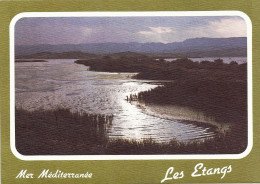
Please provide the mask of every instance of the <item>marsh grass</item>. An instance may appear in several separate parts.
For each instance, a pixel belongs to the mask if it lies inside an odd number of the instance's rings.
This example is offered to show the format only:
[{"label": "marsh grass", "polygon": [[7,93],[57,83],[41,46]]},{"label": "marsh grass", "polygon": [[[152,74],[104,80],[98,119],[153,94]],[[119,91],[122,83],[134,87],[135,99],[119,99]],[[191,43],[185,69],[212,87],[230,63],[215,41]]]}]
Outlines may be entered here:
[{"label": "marsh grass", "polygon": [[15,117],[16,119],[16,148],[21,154],[28,155],[49,154],[47,155],[54,154],[52,155],[61,154],[96,154],[98,148],[108,140],[106,132],[107,126],[111,125],[113,117],[112,115],[91,114],[85,113],[75,113],[71,112],[67,109],[48,110],[36,111],[31,112],[21,109],[16,109]]},{"label": "marsh grass", "polygon": [[186,80],[180,81],[180,80],[157,87],[157,88],[146,91],[141,92],[136,95],[132,95],[128,98],[132,100],[136,100],[145,104],[175,105],[191,108],[203,113],[207,117],[211,117],[218,122],[223,123],[247,123],[247,85],[246,81],[224,81],[212,80],[206,79],[208,80]]},{"label": "marsh grass", "polygon": [[232,121],[242,123],[247,123],[247,63],[239,64],[234,61],[229,64],[223,63],[223,59],[218,59],[213,62],[206,61],[198,62],[194,62],[187,58],[177,59],[172,62],[167,62],[162,59],[158,61],[148,58],[125,58],[123,57],[119,59],[107,58],[103,59],[81,60],[74,61],[75,63],[82,64],[90,67],[90,70],[96,71],[117,72],[135,72],[139,73],[132,78],[147,80],[153,80],[170,81],[156,88],[136,94],[132,94],[125,99],[128,101],[140,101],[146,103],[166,105],[177,105],[192,108],[202,112],[208,117],[212,117],[219,122],[227,123]]},{"label": "marsh grass", "polygon": [[229,132],[226,132],[213,138],[202,141],[180,142],[173,140],[167,143],[160,143],[150,139],[140,140],[114,139],[109,139],[107,135],[107,127],[112,125],[113,115],[92,114],[84,113],[74,113],[67,109],[28,111],[21,109],[16,109],[15,118],[16,149],[23,155],[79,155],[102,154],[221,154],[235,154],[243,152],[247,146],[247,64],[238,64],[234,62],[225,65],[221,59],[214,62],[205,61],[200,63],[192,61],[188,59],[180,59],[170,63],[163,60],[155,61],[148,58],[122,58],[118,59],[108,58],[103,59],[81,60],[76,61],[75,63],[82,64],[90,67],[90,70],[112,72],[126,72],[139,73],[133,77],[138,79],[161,80],[168,80],[172,81],[157,88],[127,97],[127,101],[140,101],[145,103],[178,105],[193,108],[206,114],[207,117],[212,117],[216,120],[223,123],[235,121]]},{"label": "marsh grass", "polygon": [[214,154],[223,153],[227,154],[234,153],[240,153],[244,151],[247,145],[246,139],[244,137],[247,135],[241,135],[240,130],[232,129],[237,131],[228,132],[211,139],[207,139],[203,141],[179,142],[173,139],[173,140],[167,143],[163,143],[157,142],[152,139],[137,140],[119,139],[109,139],[107,135],[107,127],[112,125],[113,115],[106,115],[82,113],[73,113],[67,109],[28,111],[21,109],[16,109],[16,121],[15,125],[16,143],[16,147],[19,152],[24,155],[90,155],[107,154],[111,155],[116,154],[124,155],[141,154]]},{"label": "marsh grass", "polygon": [[160,143],[155,141],[151,139],[137,140],[115,139],[108,142],[105,149],[106,154],[125,154],[123,155],[132,154],[165,154],[237,154],[241,153],[245,150],[247,146],[247,142],[246,133],[244,135],[239,132],[241,131],[233,131],[238,129],[236,128],[231,131],[224,134],[220,134],[213,138],[206,139],[202,141],[200,140],[196,140],[189,142],[180,142],[174,139],[169,142]]}]

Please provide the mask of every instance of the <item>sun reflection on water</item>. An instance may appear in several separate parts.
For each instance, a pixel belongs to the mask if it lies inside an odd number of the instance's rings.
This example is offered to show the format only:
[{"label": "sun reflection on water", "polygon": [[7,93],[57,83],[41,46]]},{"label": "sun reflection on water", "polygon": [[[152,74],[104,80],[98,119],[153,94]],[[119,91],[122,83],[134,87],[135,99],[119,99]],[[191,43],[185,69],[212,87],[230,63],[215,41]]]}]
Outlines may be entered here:
[{"label": "sun reflection on water", "polygon": [[74,64],[74,60],[48,60],[48,63],[19,63],[15,65],[16,74],[16,106],[29,110],[44,109],[51,109],[60,107],[72,109],[72,111],[85,112],[96,114],[114,114],[113,124],[108,130],[108,135],[112,138],[120,137],[130,139],[137,139],[152,138],[158,141],[168,141],[174,138],[181,141],[185,141],[209,137],[215,134],[203,127],[185,123],[181,120],[169,120],[164,118],[158,114],[148,114],[136,104],[130,103],[126,101],[126,96],[154,88],[159,85],[154,84],[149,81],[135,80],[128,77],[135,74],[112,73],[88,71],[87,67],[82,65]]}]

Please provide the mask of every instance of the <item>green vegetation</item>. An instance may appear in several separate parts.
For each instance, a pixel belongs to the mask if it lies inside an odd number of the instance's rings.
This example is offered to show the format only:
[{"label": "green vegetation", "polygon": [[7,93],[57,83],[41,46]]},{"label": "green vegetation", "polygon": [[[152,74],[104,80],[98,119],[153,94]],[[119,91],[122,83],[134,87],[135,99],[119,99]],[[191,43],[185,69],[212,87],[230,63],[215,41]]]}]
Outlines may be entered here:
[{"label": "green vegetation", "polygon": [[158,72],[152,73],[152,74],[148,71],[137,74],[136,78],[154,79],[155,75],[160,79],[172,79],[173,82],[164,84],[166,85],[159,87],[152,90],[141,92],[137,95],[137,99],[145,103],[166,104],[185,106],[204,112],[207,116],[212,117],[217,121],[222,123],[231,122],[238,124],[244,124],[246,130],[247,120],[247,64],[243,64],[239,65],[235,62],[231,62],[230,64],[225,64],[220,59],[213,62],[204,61],[200,63],[193,63],[188,60],[179,60],[168,65],[167,69],[161,72],[161,78]]},{"label": "green vegetation", "polygon": [[142,55],[136,57],[134,53],[128,53],[118,56],[104,55],[100,58],[85,60],[79,60],[74,63],[82,64],[90,67],[90,70],[96,71],[117,72],[128,72],[139,73],[133,77],[137,79],[154,80],[159,80],[162,85],[154,89],[127,97],[128,101],[136,100],[145,104],[177,105],[191,108],[203,112],[206,116],[214,118],[217,122],[224,123],[232,123],[231,131],[219,135],[214,138],[203,141],[194,141],[185,143],[174,140],[168,143],[160,143],[150,139],[143,140],[109,139],[107,135],[107,127],[112,125],[113,115],[107,115],[80,113],[72,113],[67,109],[47,110],[35,111],[31,112],[21,109],[16,109],[16,148],[21,154],[28,155],[60,155],[64,154],[68,155],[95,154],[214,154],[223,153],[227,154],[243,152],[246,148],[247,144],[247,64],[238,64],[234,61],[229,64],[225,64],[220,58],[214,62],[205,61],[199,62],[193,62],[188,59],[178,59],[172,62],[167,62],[162,59],[158,61]]},{"label": "green vegetation", "polygon": [[[154,89],[137,94],[136,99],[144,103],[167,104],[177,105],[190,107],[202,111],[207,115],[213,117],[218,121],[223,123],[230,122],[247,123],[247,64],[241,64],[239,65],[234,61],[229,64],[224,64],[221,59],[215,60],[215,62],[204,61],[200,62],[193,62],[188,59],[181,59],[171,62],[167,62],[163,60],[156,61],[148,58],[142,59],[130,59],[126,58],[116,59],[111,59],[86,60],[78,60],[76,63],[90,66],[90,70],[98,71],[117,72],[139,72],[134,78],[138,79],[159,80],[167,80],[168,82],[161,86]],[[126,99],[133,99],[131,96]]]},{"label": "green vegetation", "polygon": [[114,59],[108,56],[103,57],[105,58],[100,59],[80,60],[75,61],[75,63],[80,64],[91,67],[90,68],[90,70],[95,71],[115,72],[134,72],[132,73],[141,72],[147,70],[151,67],[160,67],[160,63],[154,60],[148,59],[144,59],[127,57],[123,57],[119,59]]},{"label": "green vegetation", "polygon": [[241,138],[240,130],[229,132],[225,134],[221,134],[213,139],[207,139],[203,141],[181,142],[177,141],[173,139],[172,141],[165,143],[160,143],[155,141],[151,139],[147,139],[140,141],[135,140],[117,139],[112,140],[107,143],[105,147],[105,153],[108,154],[236,154],[241,153],[246,150],[247,144],[247,140],[242,136]]},{"label": "green vegetation", "polygon": [[247,141],[241,136],[241,132],[237,128],[232,131],[225,134],[222,134],[215,138],[206,140],[203,142],[199,141],[195,141],[187,143],[183,143],[173,140],[168,143],[160,143],[150,139],[146,139],[141,141],[122,139],[108,139],[106,130],[108,126],[111,126],[113,119],[113,115],[96,115],[84,113],[71,113],[68,109],[48,110],[35,111],[31,112],[20,109],[16,109],[16,130],[16,147],[19,152],[24,155],[71,155],[106,154],[211,154],[226,153],[224,154],[240,153],[244,151],[247,145]]},{"label": "green vegetation", "polygon": [[133,94],[126,98],[129,102],[134,100],[148,104],[177,105],[187,107],[203,112],[205,115],[220,123],[230,123],[235,124],[235,129],[239,129],[242,138],[246,141],[247,137],[247,64],[238,64],[234,61],[229,64],[224,64],[222,59],[218,59],[213,62],[206,61],[198,62],[193,62],[188,59],[178,59],[172,62],[167,62],[162,59],[157,61],[147,58],[140,59],[140,58],[131,59],[125,58],[117,59],[105,58],[107,59],[85,60],[78,60],[76,63],[90,66],[90,70],[98,71],[117,72],[139,72],[134,78],[138,79],[157,80],[168,80],[163,85],[151,90],[142,92],[138,94]]},{"label": "green vegetation", "polygon": [[168,83],[163,86],[156,88],[152,90],[141,92],[137,95],[136,99],[144,103],[167,104],[183,106],[189,107],[197,110],[204,113],[207,117],[213,117],[218,122],[222,123],[226,123],[247,124],[247,83],[240,81],[226,81],[204,80],[196,81],[189,79],[191,80],[177,81],[172,83]]},{"label": "green vegetation", "polygon": [[16,135],[16,148],[21,154],[28,155],[48,155],[52,154],[56,155],[67,154],[97,154],[99,147],[107,140],[106,127],[111,125],[113,117],[112,115],[105,115],[81,113],[71,113],[68,109],[46,110],[40,110],[31,112],[21,109],[16,109],[15,115],[16,121],[16,125],[15,129]]},{"label": "green vegetation", "polygon": [[178,59],[172,62],[167,62],[162,59],[158,61],[148,58],[140,58],[122,57],[119,59],[114,59],[107,56],[101,59],[78,60],[74,62],[82,65],[89,66],[91,71],[114,72],[134,72],[132,73],[140,72],[135,78],[139,79],[160,80],[192,79],[195,80],[208,79],[223,80],[221,79],[238,80],[244,80],[247,75],[246,68],[247,70],[247,64],[242,64],[238,65],[235,61],[229,64],[224,64],[220,58],[214,62],[206,61],[198,62],[194,62],[186,58],[182,59]]}]

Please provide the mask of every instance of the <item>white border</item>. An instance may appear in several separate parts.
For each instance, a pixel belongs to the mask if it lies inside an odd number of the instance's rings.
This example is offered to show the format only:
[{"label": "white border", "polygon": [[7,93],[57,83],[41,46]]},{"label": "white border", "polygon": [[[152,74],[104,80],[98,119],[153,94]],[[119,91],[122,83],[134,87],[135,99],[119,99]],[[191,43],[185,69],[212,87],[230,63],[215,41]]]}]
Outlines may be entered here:
[{"label": "white border", "polygon": [[[238,11],[170,11],[159,11],[155,12],[31,12],[21,13],[15,16],[12,20],[9,27],[10,35],[10,143],[11,149],[14,155],[18,158],[22,160],[158,160],[181,159],[240,159],[247,156],[250,152],[252,148],[253,144],[253,133],[252,98],[252,24],[250,19],[245,13]],[[194,154],[184,155],[119,155],[61,155],[55,156],[56,155],[41,156],[43,155],[35,156],[25,156],[21,154],[16,150],[15,143],[15,74],[14,70],[15,68],[14,64],[15,56],[15,48],[14,37],[15,25],[18,20],[25,17],[127,17],[128,16],[137,17],[150,16],[148,17],[157,16],[238,16],[242,17],[245,21],[247,25],[247,50],[248,90],[248,144],[247,148],[243,153],[239,154],[202,154],[198,155]]]}]

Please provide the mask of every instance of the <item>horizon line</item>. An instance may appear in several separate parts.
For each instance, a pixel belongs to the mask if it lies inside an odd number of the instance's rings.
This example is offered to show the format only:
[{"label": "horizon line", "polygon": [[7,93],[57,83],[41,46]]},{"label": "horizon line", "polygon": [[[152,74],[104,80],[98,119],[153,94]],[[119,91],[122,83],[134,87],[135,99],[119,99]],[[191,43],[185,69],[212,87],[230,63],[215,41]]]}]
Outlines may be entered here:
[{"label": "horizon line", "polygon": [[132,43],[147,44],[158,43],[167,45],[166,44],[176,43],[180,43],[184,42],[188,40],[199,39],[222,39],[239,38],[247,38],[247,36],[243,36],[245,37],[199,37],[189,38],[182,41],[168,42],[167,43],[161,42],[100,42],[84,43],[76,43],[78,44],[73,43],[69,43],[53,44],[46,43],[32,44],[15,44],[15,46],[28,46],[45,45],[54,45],[52,46],[59,45],[75,45],[92,44],[109,44],[107,43],[114,44],[127,44]]}]

